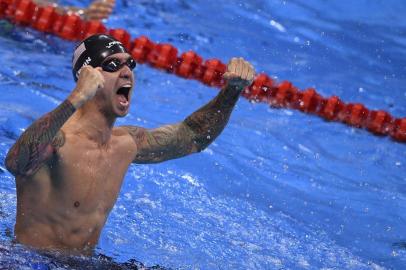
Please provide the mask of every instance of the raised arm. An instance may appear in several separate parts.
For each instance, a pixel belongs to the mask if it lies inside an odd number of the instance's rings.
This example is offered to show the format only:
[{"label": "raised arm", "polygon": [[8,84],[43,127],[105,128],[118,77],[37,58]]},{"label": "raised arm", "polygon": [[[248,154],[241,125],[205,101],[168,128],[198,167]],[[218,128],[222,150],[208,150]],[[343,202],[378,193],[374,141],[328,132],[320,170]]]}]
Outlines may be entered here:
[{"label": "raised arm", "polygon": [[64,139],[63,132],[60,130],[63,125],[70,117],[74,113],[76,109],[80,107],[88,100],[94,96],[98,88],[103,87],[104,80],[100,72],[90,67],[84,67],[81,72],[76,86],[69,97],[54,110],[46,114],[37,120],[29,127],[25,131],[11,148],[8,153],[6,159],[6,168],[14,175],[32,175],[51,157],[55,149],[63,145]]},{"label": "raised arm", "polygon": [[133,138],[137,145],[137,153],[133,161],[135,163],[152,163],[180,157],[196,152],[201,151],[209,145],[222,131],[227,123],[240,94],[245,87],[251,84],[255,73],[252,65],[241,58],[233,58],[227,66],[227,71],[223,76],[227,81],[226,85],[214,99],[188,117],[182,122],[177,124],[164,126],[156,129],[150,130],[134,127],[126,127]]}]

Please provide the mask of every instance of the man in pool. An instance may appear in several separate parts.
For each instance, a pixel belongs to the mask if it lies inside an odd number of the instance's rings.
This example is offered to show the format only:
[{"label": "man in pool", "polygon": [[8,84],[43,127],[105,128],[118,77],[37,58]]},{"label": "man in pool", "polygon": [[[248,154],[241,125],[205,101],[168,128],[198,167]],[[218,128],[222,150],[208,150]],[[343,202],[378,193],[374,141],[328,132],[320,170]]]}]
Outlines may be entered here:
[{"label": "man in pool", "polygon": [[252,65],[240,58],[233,58],[229,63],[224,77],[227,84],[214,99],[179,123],[151,129],[133,126],[124,126],[114,127],[117,117],[123,117],[128,113],[135,81],[133,71],[136,64],[121,43],[106,35],[94,35],[83,41],[75,50],[73,60],[73,74],[77,83],[70,95],[54,110],[44,115],[27,128],[10,150],[6,158],[7,169],[16,177],[17,197],[17,211],[15,229],[16,240],[23,244],[42,249],[54,249],[81,252],[91,251],[98,241],[101,231],[116,200],[126,172],[131,163],[155,163],[180,157],[203,150],[219,135],[225,126],[242,90],[252,82],[255,73]]}]

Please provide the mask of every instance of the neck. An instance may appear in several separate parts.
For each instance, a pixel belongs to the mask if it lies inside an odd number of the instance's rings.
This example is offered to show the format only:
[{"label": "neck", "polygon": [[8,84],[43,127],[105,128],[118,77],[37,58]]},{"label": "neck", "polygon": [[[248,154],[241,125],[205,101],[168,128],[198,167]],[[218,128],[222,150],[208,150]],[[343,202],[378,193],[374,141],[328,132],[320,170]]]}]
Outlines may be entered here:
[{"label": "neck", "polygon": [[84,135],[90,140],[94,141],[100,145],[105,145],[109,140],[116,120],[116,116],[109,115],[98,108],[96,104],[88,102],[75,113],[76,132]]}]

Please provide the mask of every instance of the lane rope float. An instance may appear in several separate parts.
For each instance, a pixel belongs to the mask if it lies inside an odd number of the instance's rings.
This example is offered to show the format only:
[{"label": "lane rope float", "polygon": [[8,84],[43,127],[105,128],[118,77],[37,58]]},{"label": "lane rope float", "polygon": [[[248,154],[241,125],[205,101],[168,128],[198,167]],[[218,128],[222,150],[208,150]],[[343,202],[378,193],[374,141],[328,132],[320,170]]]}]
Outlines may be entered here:
[{"label": "lane rope float", "polygon": [[[28,26],[45,33],[53,34],[70,41],[79,41],[91,35],[98,33],[109,34],[122,42],[138,63],[145,63],[153,67],[184,78],[197,80],[209,86],[220,88],[225,83],[221,77],[226,70],[226,65],[217,59],[211,59],[205,60],[194,51],[185,52],[178,56],[178,49],[169,43],[155,43],[145,36],[140,36],[133,39],[125,29],[107,29],[105,25],[99,21],[85,21],[75,14],[59,14],[53,6],[39,6],[30,0],[0,0],[0,19],[6,19],[17,25]],[[396,118],[384,110],[371,110],[360,103],[345,103],[337,96],[323,97],[313,88],[300,90],[288,81],[277,82],[265,73],[257,74],[252,84],[243,91],[242,96],[251,101],[266,103],[275,108],[286,108],[295,109],[310,114],[316,115],[328,121],[340,122],[358,128],[362,128],[376,135],[389,136],[398,142],[406,142],[406,117]]]}]

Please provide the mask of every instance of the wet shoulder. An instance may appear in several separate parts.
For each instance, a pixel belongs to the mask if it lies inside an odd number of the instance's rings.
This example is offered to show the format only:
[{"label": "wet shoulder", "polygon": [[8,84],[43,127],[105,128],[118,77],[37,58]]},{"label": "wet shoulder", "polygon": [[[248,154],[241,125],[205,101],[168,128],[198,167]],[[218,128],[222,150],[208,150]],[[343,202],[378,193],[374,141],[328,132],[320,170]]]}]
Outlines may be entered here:
[{"label": "wet shoulder", "polygon": [[138,141],[142,139],[143,135],[145,132],[145,128],[134,126],[121,126],[113,129],[113,136],[120,141],[126,141],[126,143],[131,143],[127,140],[130,140],[132,144],[133,143],[137,143]]},{"label": "wet shoulder", "polygon": [[113,134],[118,137],[127,137],[136,143],[141,140],[142,140],[145,135],[145,133],[146,129],[141,127],[133,126],[122,126],[118,127],[113,130]]}]

